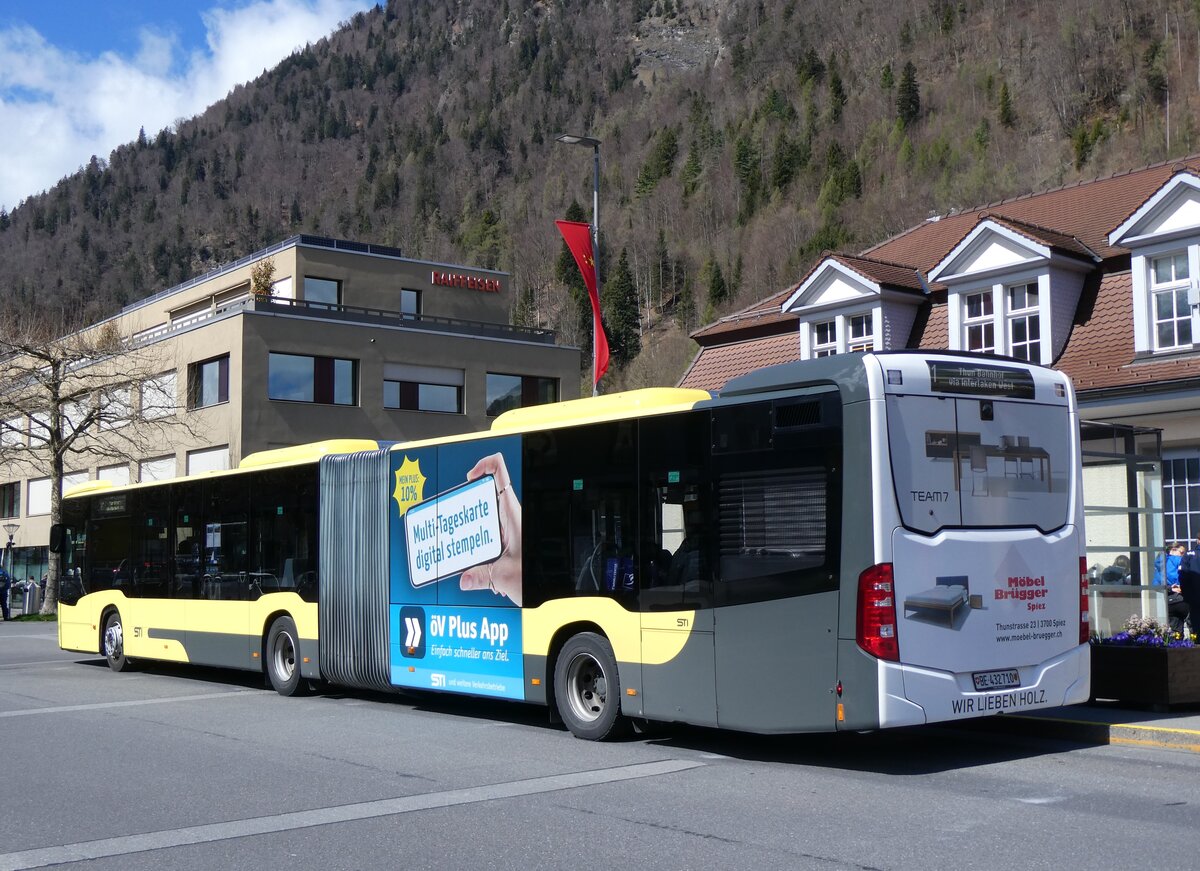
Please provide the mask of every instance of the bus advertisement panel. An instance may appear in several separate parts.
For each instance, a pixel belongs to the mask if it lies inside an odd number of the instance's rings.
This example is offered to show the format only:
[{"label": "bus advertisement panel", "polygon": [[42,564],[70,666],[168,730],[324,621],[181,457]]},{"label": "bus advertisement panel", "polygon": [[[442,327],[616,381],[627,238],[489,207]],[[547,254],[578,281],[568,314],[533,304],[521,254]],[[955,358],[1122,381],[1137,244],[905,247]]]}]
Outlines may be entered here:
[{"label": "bus advertisement panel", "polygon": [[390,516],[390,671],[392,684],[397,687],[446,689],[470,694],[523,700],[524,694],[521,622],[522,577],[520,504],[521,486],[521,438],[511,436],[478,441],[396,451],[392,454]]}]

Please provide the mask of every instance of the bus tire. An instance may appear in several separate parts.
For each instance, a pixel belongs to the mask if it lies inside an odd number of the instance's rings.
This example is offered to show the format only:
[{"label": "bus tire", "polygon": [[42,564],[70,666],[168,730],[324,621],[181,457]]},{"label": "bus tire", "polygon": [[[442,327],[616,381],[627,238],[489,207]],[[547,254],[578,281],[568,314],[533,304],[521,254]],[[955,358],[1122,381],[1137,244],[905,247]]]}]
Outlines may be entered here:
[{"label": "bus tire", "polygon": [[306,694],[308,687],[308,681],[303,679],[300,671],[298,634],[293,619],[288,616],[281,616],[273,622],[267,636],[266,655],[266,669],[271,685],[281,696],[297,696]]},{"label": "bus tire", "polygon": [[571,637],[560,651],[555,663],[554,696],[560,716],[571,733],[580,739],[598,741],[621,736],[627,731],[628,721],[620,712],[620,686],[616,659],[609,641],[597,633],[585,632]]},{"label": "bus tire", "polygon": [[124,654],[123,637],[123,626],[120,613],[114,610],[108,616],[105,621],[105,627],[102,641],[103,645],[102,650],[109,666],[114,672],[122,672],[132,669],[132,661]]}]

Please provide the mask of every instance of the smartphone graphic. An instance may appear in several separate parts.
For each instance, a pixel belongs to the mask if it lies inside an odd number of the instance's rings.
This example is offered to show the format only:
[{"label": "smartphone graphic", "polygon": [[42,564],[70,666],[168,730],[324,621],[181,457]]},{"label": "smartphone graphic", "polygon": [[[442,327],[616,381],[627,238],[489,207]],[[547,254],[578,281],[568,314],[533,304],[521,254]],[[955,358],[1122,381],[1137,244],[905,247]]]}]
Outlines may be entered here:
[{"label": "smartphone graphic", "polygon": [[415,587],[420,587],[460,573],[470,568],[497,560],[502,552],[497,491],[493,475],[486,475],[447,490],[410,508],[404,516],[410,582]]}]

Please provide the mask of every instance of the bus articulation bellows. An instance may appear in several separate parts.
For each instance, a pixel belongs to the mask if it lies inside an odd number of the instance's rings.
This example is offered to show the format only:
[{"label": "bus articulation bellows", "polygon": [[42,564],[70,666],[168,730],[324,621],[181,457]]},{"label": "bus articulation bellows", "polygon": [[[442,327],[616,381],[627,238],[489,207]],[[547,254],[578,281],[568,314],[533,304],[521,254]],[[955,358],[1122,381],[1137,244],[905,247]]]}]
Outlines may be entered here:
[{"label": "bus articulation bellows", "polygon": [[1082,702],[1089,698],[1088,628],[1077,410],[1068,379],[1053,370],[1002,358],[947,353],[883,352],[836,356],[764,369],[733,381],[717,395],[692,390],[654,389],[521,409],[502,415],[487,433],[406,444],[342,441],[252,455],[237,470],[117,488],[94,482],[69,493],[54,541],[65,556],[58,632],[63,649],[104,654],[116,671],[136,660],[176,661],[263,671],[283,695],[303,694],[316,680],[373,690],[435,690],[545,704],[578,737],[604,740],[638,720],[673,721],[764,733],[886,728]]}]

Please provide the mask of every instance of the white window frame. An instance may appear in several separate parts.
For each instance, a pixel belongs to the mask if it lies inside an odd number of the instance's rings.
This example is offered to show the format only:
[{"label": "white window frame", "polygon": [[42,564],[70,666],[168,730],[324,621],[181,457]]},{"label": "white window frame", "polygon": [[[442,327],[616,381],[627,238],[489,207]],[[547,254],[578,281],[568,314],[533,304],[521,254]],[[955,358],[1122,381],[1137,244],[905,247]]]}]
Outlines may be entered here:
[{"label": "white window frame", "polygon": [[[1035,363],[1041,363],[1041,346],[1042,342],[1040,310],[1040,290],[1039,283],[1037,279],[1005,286],[1005,299],[1008,351],[1009,355]],[[1016,340],[1015,331],[1019,324],[1024,324],[1026,338],[1020,341]],[[1022,305],[1015,305],[1018,292],[1021,296]],[[1018,353],[1019,348],[1024,351],[1025,357]]]},{"label": "white window frame", "polygon": [[[868,352],[874,350],[874,312],[846,316],[846,340],[847,352],[851,353],[860,352]],[[865,330],[858,329],[865,325]]]},{"label": "white window frame", "polygon": [[[1194,329],[1192,308],[1189,302],[1189,291],[1192,286],[1189,251],[1185,249],[1166,252],[1147,257],[1147,290],[1149,333],[1152,351],[1175,351],[1192,348],[1194,341]],[[1169,318],[1160,318],[1158,300],[1170,294],[1172,312]],[[1160,326],[1171,324],[1172,344],[1165,344],[1160,341]],[[1159,279],[1157,266],[1161,263],[1168,263],[1171,268],[1171,277],[1164,281]],[[1181,263],[1185,274],[1178,274]]]},{"label": "white window frame", "polygon": [[[811,337],[812,359],[838,354],[837,325],[836,319],[811,324]],[[819,335],[824,329],[829,331],[824,341],[819,340]]]},{"label": "white window frame", "polygon": [[[990,353],[996,353],[996,341],[994,288],[988,288],[973,292],[960,294],[960,301],[962,316],[962,332],[963,350]],[[972,316],[970,312],[971,301],[977,298],[983,301],[980,314]],[[972,330],[978,330],[981,340],[978,347],[972,347]],[[991,334],[990,347],[986,340],[989,329]]]}]

